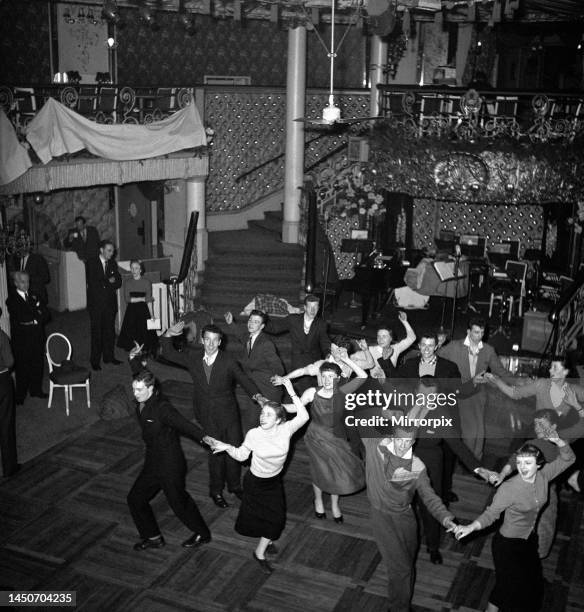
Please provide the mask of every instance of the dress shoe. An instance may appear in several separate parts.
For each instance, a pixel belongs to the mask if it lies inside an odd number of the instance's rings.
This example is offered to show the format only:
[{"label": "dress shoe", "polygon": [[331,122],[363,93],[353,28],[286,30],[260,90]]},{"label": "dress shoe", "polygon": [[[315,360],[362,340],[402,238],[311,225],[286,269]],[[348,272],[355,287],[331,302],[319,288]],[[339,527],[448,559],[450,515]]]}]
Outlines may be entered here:
[{"label": "dress shoe", "polygon": [[326,512],[317,512],[315,509],[314,514],[317,519],[326,519]]},{"label": "dress shoe", "polygon": [[119,360],[114,358],[114,359],[106,361],[103,362],[106,363],[113,365],[121,365],[123,362]]},{"label": "dress shoe", "polygon": [[265,552],[268,554],[273,555],[279,554],[278,553],[279,551],[275,544],[272,541],[267,547]]},{"label": "dress shoe", "polygon": [[220,508],[228,508],[228,504],[221,493],[218,494],[210,496],[216,506]]},{"label": "dress shoe", "polygon": [[102,368],[101,367],[99,364],[95,365],[91,364],[93,365],[91,366],[93,371],[101,371]]},{"label": "dress shoe", "polygon": [[340,516],[336,517],[333,515],[334,522],[338,524],[342,524],[344,521],[342,513]]},{"label": "dress shoe", "polygon": [[198,547],[211,541],[211,535],[205,537],[199,534],[192,534],[194,535],[182,543],[182,547],[190,549],[193,549]]},{"label": "dress shoe", "polygon": [[239,488],[241,489],[238,489],[230,491],[230,493],[234,495],[240,500],[242,500],[243,494],[243,489]]},{"label": "dress shoe", "polygon": [[256,555],[254,550],[253,554],[253,557],[259,565],[264,573],[266,574],[270,574],[273,572],[273,568],[266,559],[261,559]]},{"label": "dress shoe", "polygon": [[430,557],[430,561],[434,564],[438,565],[439,564],[443,564],[443,559],[441,554],[439,550],[428,550]]},{"label": "dress shoe", "polygon": [[50,396],[46,393],[42,392],[34,394],[31,394],[31,397],[34,397],[44,399],[46,399]]},{"label": "dress shoe", "polygon": [[160,536],[152,540],[148,538],[142,540],[134,545],[134,550],[138,551],[142,551],[151,548],[161,548],[165,546],[165,542],[164,537]]},{"label": "dress shoe", "polygon": [[444,499],[445,503],[455,503],[459,501],[459,499],[457,495],[452,490],[445,492]]}]

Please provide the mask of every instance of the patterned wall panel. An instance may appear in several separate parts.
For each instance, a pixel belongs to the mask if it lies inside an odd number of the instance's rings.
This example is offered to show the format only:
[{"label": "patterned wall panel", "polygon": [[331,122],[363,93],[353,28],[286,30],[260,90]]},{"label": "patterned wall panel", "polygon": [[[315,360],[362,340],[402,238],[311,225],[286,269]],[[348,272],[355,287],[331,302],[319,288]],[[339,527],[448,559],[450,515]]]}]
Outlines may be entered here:
[{"label": "patterned wall panel", "polygon": [[504,240],[520,240],[521,245],[520,256],[526,249],[540,247],[536,242],[541,239],[543,231],[543,208],[538,205],[478,205],[447,202],[436,202],[437,210],[437,230],[446,229],[452,230],[459,234],[478,234],[487,238],[487,249],[494,243]]},{"label": "patterned wall panel", "polygon": [[434,242],[436,219],[436,202],[426,199],[414,199],[413,229],[414,245],[418,249],[430,248],[434,246]]},{"label": "patterned wall panel", "polygon": [[51,80],[51,74],[50,63],[48,2],[25,2],[21,0],[3,0],[0,4],[0,83],[18,85],[46,83]]},{"label": "patterned wall panel", "polygon": [[[273,89],[269,91],[239,89],[241,90],[208,92],[205,101],[205,121],[214,128],[215,133],[210,160],[210,170],[207,185],[207,209],[214,212],[241,209],[256,200],[283,186],[284,174],[284,153],[285,91]],[[309,167],[347,141],[347,132],[317,132],[306,130],[306,141],[319,137],[306,148],[305,167]],[[337,98],[345,118],[368,115],[368,93],[341,94]],[[308,117],[319,117],[328,97],[322,93],[311,93],[307,96],[306,113]],[[253,172],[238,180],[241,175],[255,168]],[[273,158],[277,158],[265,165],[261,165]]]},{"label": "patterned wall panel", "polygon": [[[125,25],[118,33],[119,46],[117,53],[119,82],[137,86],[152,86],[168,84],[192,85],[203,82],[203,75],[249,75],[253,86],[283,87],[286,82],[288,32],[273,23],[254,20],[238,23],[231,20],[221,20],[202,15],[196,15],[196,32],[192,37],[187,34],[177,13],[156,13],[156,20],[161,29],[154,32],[138,19],[137,10],[126,9],[120,11]],[[352,28],[338,53],[335,85],[340,88],[361,87],[365,62],[365,40],[362,31]],[[307,38],[307,86],[312,87],[327,87],[329,78],[329,59],[314,33],[309,32]],[[328,41],[329,31],[326,27],[321,35]],[[338,41],[342,35],[344,28],[338,28]]]},{"label": "patterned wall panel", "polygon": [[47,244],[52,247],[59,246],[59,242],[64,239],[69,229],[73,227],[75,217],[81,215],[85,217],[88,225],[96,226],[102,239],[115,239],[115,229],[114,210],[110,206],[110,187],[101,187],[89,189],[73,189],[53,191],[44,195],[44,201],[42,205],[35,206],[35,220],[37,231],[37,242]]}]

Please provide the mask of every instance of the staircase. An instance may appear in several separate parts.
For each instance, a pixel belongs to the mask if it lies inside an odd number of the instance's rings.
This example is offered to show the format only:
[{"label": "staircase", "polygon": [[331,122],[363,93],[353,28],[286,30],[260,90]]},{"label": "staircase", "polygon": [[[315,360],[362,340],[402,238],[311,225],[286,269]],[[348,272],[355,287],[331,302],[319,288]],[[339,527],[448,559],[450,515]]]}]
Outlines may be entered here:
[{"label": "staircase", "polygon": [[[198,295],[202,304],[224,328],[223,314],[231,310],[238,324],[230,332],[244,332],[247,317],[238,317],[240,313],[257,293],[272,294],[287,299],[293,306],[298,306],[301,287],[304,251],[301,246],[281,243],[282,212],[266,212],[262,220],[248,222],[248,229],[242,230],[210,232],[208,236],[208,254],[202,284],[199,288]],[[282,358],[286,361],[290,352],[288,339],[286,335],[273,338],[279,347]]]}]

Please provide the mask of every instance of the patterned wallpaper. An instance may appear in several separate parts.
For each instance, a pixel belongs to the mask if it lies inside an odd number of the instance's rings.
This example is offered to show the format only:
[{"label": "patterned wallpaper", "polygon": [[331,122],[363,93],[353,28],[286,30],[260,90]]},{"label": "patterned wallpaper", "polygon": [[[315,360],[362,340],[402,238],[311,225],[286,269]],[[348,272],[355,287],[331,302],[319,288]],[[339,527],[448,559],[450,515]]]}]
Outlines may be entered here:
[{"label": "patterned wallpaper", "polygon": [[0,83],[18,85],[46,83],[51,81],[49,36],[48,2],[25,2],[21,0],[3,0],[0,4]]},{"label": "patterned wallpaper", "polygon": [[[288,33],[273,23],[253,20],[238,23],[231,20],[221,20],[202,15],[196,16],[196,32],[192,37],[187,34],[176,13],[158,13],[155,17],[161,28],[155,33],[138,19],[136,10],[119,10],[125,24],[118,32],[119,45],[117,52],[118,82],[136,86],[175,85],[191,86],[203,83],[203,75],[249,75],[253,86],[283,87],[286,83],[287,43]],[[365,39],[361,31],[352,28],[342,46],[337,59],[336,86],[340,88],[362,87],[363,72],[365,64]],[[313,33],[308,32],[307,54],[308,60],[307,87],[328,87],[328,57]],[[327,27],[320,33],[326,41],[330,34]],[[337,28],[339,41],[344,28]]]},{"label": "patterned wallpaper", "polygon": [[[207,210],[212,211],[237,210],[283,186],[284,176],[284,160],[283,155],[260,167],[265,162],[280,155],[284,150],[285,92],[274,90],[266,91],[254,90],[218,91],[207,94],[205,102],[205,122],[214,128],[215,134],[211,152],[209,177],[207,183]],[[329,152],[346,141],[346,133],[315,132],[306,130],[306,140],[323,135],[306,148],[305,167],[310,166]],[[368,115],[369,92],[340,94],[337,101],[345,118]],[[310,117],[319,117],[327,100],[326,94],[309,93],[306,102],[306,114]],[[239,177],[253,168],[258,168],[245,177]],[[235,121],[226,121],[226,117],[233,117]]]},{"label": "patterned wallpaper", "polygon": [[114,211],[110,206],[110,187],[100,187],[91,189],[76,189],[60,190],[45,194],[42,206],[35,206],[35,215],[38,243],[47,243],[52,247],[57,246],[57,238],[62,241],[67,234],[68,230],[74,226],[74,218],[79,215],[85,216],[88,225],[96,226],[102,239],[115,239],[115,226]]}]

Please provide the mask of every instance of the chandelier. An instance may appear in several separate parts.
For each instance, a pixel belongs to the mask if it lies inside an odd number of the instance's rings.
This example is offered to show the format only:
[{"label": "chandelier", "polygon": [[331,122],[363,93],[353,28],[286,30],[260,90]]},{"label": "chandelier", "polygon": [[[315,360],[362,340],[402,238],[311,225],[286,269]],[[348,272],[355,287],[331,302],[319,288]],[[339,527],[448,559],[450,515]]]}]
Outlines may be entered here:
[{"label": "chandelier", "polygon": [[24,249],[28,249],[30,246],[30,236],[22,229],[16,226],[12,228],[8,227],[9,228],[0,227],[0,264],[4,264],[7,257]]}]

